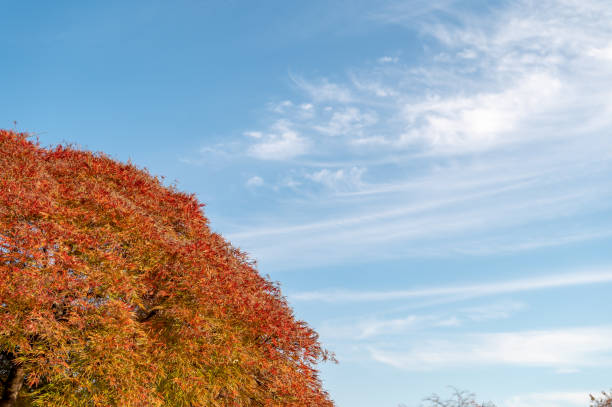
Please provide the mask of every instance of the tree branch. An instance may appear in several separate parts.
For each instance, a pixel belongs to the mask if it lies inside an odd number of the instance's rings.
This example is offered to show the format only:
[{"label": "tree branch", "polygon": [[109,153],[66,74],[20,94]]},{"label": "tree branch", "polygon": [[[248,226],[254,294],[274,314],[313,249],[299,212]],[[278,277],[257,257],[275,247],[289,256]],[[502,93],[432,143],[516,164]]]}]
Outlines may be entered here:
[{"label": "tree branch", "polygon": [[13,359],[13,363],[8,376],[4,384],[4,389],[2,395],[0,399],[0,407],[14,407],[16,403],[19,391],[20,391],[24,382],[25,376],[25,370],[21,364],[17,364]]},{"label": "tree branch", "polygon": [[159,306],[155,306],[148,310],[142,309],[139,307],[136,313],[135,312],[136,321],[141,323],[149,320],[157,314],[157,313],[163,308]]}]

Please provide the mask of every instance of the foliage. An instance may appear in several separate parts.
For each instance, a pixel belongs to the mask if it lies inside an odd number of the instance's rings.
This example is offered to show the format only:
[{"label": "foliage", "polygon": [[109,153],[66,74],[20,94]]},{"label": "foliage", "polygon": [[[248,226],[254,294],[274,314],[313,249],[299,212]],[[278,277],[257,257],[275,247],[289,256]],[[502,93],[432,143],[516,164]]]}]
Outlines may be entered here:
[{"label": "foliage", "polygon": [[331,357],[319,344],[317,335],[305,322],[297,321],[277,285],[260,275],[246,255],[212,232],[195,197],[164,186],[160,180],[129,164],[120,163],[100,153],[91,153],[64,146],[47,149],[17,133],[0,130],[0,380],[4,385],[4,405],[11,405],[7,389],[24,377],[18,399],[40,406],[333,406],[322,386],[315,365]]},{"label": "foliage", "polygon": [[474,394],[464,390],[459,390],[453,387],[451,387],[453,391],[451,398],[447,399],[442,399],[438,394],[434,394],[423,400],[427,403],[425,407],[496,407],[493,403],[489,402],[485,403],[480,403],[476,402]]},{"label": "foliage", "polygon": [[602,395],[598,398],[592,395],[590,395],[591,402],[591,406],[589,407],[612,407],[612,392],[602,392]]}]

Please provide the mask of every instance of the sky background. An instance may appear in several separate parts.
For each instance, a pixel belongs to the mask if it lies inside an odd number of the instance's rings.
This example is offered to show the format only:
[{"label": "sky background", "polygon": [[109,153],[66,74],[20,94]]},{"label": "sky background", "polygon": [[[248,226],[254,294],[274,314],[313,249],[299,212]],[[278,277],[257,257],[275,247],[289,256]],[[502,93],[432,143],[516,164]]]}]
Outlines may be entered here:
[{"label": "sky background", "polygon": [[279,281],[298,318],[308,321],[341,363],[320,366],[324,383],[339,407],[415,407],[432,392],[449,395],[449,385],[472,391],[502,407],[567,407],[588,405],[588,394],[612,387],[611,247],[612,239],[612,4],[606,0],[470,1],[433,0],[327,1],[0,1],[0,127],[35,133],[44,146],[67,142],[148,168],[204,202],[212,228],[257,259],[261,273]]}]

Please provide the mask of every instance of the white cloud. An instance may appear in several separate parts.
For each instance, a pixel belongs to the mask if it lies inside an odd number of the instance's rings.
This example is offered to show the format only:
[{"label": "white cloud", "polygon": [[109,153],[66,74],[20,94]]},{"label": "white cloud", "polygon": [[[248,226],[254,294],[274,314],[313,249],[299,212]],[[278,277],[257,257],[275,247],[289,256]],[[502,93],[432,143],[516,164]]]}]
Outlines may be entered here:
[{"label": "white cloud", "polygon": [[341,169],[334,171],[328,169],[324,169],[310,174],[306,174],[306,178],[323,185],[332,190],[352,190],[361,186],[362,184],[362,176],[366,170],[365,168],[353,167],[349,169]]},{"label": "white cloud", "polygon": [[577,406],[584,407],[588,405],[590,400],[588,391],[574,391],[570,392],[551,392],[517,395],[505,400],[501,403],[500,407],[579,407]]},{"label": "white cloud", "polygon": [[397,63],[399,59],[397,58],[399,57],[384,56],[379,58],[378,57],[378,62],[382,64],[389,63]]},{"label": "white cloud", "polygon": [[[296,104],[325,102],[307,118],[300,116],[301,108],[287,113],[284,119],[292,122],[296,131],[311,137],[302,162],[318,169],[302,171],[312,175],[324,170],[320,177],[333,182],[337,168],[368,167],[368,184],[355,188],[336,189],[335,199],[312,195],[312,202],[301,211],[299,220],[283,219],[278,226],[251,224],[231,235],[265,262],[266,257],[278,262],[297,253],[319,253],[307,260],[327,262],[375,253],[391,256],[485,255],[530,250],[610,237],[610,225],[575,220],[604,210],[612,195],[604,175],[612,166],[608,135],[612,127],[612,81],[606,60],[612,35],[609,17],[612,13],[604,1],[515,2],[481,17],[457,12],[450,6],[443,8],[457,20],[455,25],[438,25],[435,18],[422,20],[421,31],[442,43],[433,56],[426,53],[423,64],[412,66],[390,63],[350,69],[345,80],[292,78],[307,100]],[[324,162],[331,156],[339,162],[334,170]],[[395,22],[408,17],[403,9],[393,16]],[[435,55],[445,53],[447,62],[436,60]]]},{"label": "white cloud", "polygon": [[271,110],[277,113],[283,113],[287,110],[286,109],[290,108],[294,106],[293,102],[289,100],[285,100],[275,104],[271,104],[270,107]]},{"label": "white cloud", "polygon": [[465,59],[472,59],[477,58],[478,55],[476,51],[472,49],[465,49],[463,50],[456,55],[459,57]]},{"label": "white cloud", "polygon": [[393,333],[406,331],[405,329],[415,325],[419,320],[419,318],[415,316],[410,316],[405,318],[392,319],[388,320],[376,320],[362,321],[358,326],[360,332],[357,337],[357,339],[362,339],[383,334],[387,335]]},{"label": "white cloud", "polygon": [[448,317],[450,318],[442,319],[434,323],[435,326],[442,327],[456,327],[462,325],[462,320],[456,317]]},{"label": "white cloud", "polygon": [[[409,223],[415,226],[414,230],[426,231],[419,227],[429,223],[423,221],[427,212],[434,211],[449,206],[456,206],[466,202],[471,202],[475,199],[490,196],[495,196],[504,191],[517,188],[512,186],[497,186],[502,182],[484,182],[489,187],[494,184],[493,188],[477,192],[463,193],[462,188],[455,185],[450,189],[452,196],[435,199],[429,199],[425,201],[418,201],[410,205],[405,205],[388,209],[380,207],[370,213],[339,217],[329,220],[283,227],[272,228],[268,227],[258,227],[248,231],[231,235],[232,239],[249,239],[291,234],[298,234],[302,235],[307,231],[324,234],[328,234],[333,230],[340,230],[344,227],[373,224],[377,224],[378,221],[391,220],[396,224],[398,218],[408,215],[419,215],[420,223],[411,218]],[[421,185],[429,181],[406,184],[386,186],[382,188],[382,192],[408,189],[410,193],[422,192]],[[370,193],[383,195],[380,189],[375,188],[374,191],[365,189],[360,191],[348,192],[349,197],[355,194],[361,195]],[[438,223],[447,225],[448,219],[441,219]],[[365,233],[353,230],[352,233],[363,236]],[[511,179],[509,183],[514,184],[522,180]],[[560,197],[554,197],[557,204],[561,201]],[[436,181],[430,180],[431,185],[435,185]],[[382,229],[388,225],[381,225]],[[483,216],[481,211],[479,218]],[[496,211],[500,210],[499,206]]]},{"label": "white cloud", "polygon": [[374,347],[370,348],[371,356],[374,360],[403,369],[416,370],[426,370],[444,368],[451,366],[471,367],[481,365],[509,365],[552,368],[572,368],[586,366],[607,366],[612,364],[612,327],[581,327],[563,329],[457,335],[451,339],[429,340],[420,343],[416,343],[407,350],[387,350]]},{"label": "white cloud", "polygon": [[593,48],[587,51],[587,55],[590,56],[601,59],[606,60],[612,60],[612,43],[611,43],[606,46],[601,48]]},{"label": "white cloud", "polygon": [[[321,202],[342,207],[342,212],[323,220],[285,225],[254,225],[230,234],[230,238],[249,250],[255,250],[259,258],[281,261],[292,257],[294,252],[309,253],[308,261],[330,262],[337,258],[356,257],[367,260],[369,255],[383,252],[387,254],[400,253],[405,257],[422,256],[478,255],[536,249],[542,247],[569,244],[590,239],[600,239],[611,235],[606,222],[574,224],[563,228],[551,228],[546,226],[528,231],[517,229],[524,225],[546,225],[585,211],[587,201],[594,207],[606,208],[605,193],[592,186],[593,179],[586,180],[582,185],[573,185],[570,191],[547,184],[546,177],[533,175],[512,176],[512,169],[505,171],[501,168],[482,175],[479,171],[439,172],[440,180],[425,180],[380,187],[368,183],[353,191],[347,190],[337,193],[337,198]],[[360,207],[362,198],[367,204]]]},{"label": "white cloud", "polygon": [[467,150],[476,150],[487,148],[514,141],[519,141],[528,135],[515,131],[522,121],[548,109],[556,101],[562,87],[560,80],[551,75],[538,73],[524,76],[516,84],[496,93],[480,93],[467,97],[435,98],[430,101],[405,106],[403,112],[409,124],[409,131],[400,136],[399,143],[412,143],[424,140],[435,150],[459,152]]},{"label": "white cloud", "polygon": [[[525,304],[517,302],[500,302],[474,307],[465,308],[454,311],[423,314],[399,315],[392,317],[386,317],[387,312],[366,316],[362,316],[352,319],[330,320],[326,321],[319,327],[318,331],[325,339],[340,338],[359,341],[376,337],[384,336],[388,338],[394,335],[406,336],[407,332],[422,331],[431,328],[453,328],[465,326],[469,323],[482,323],[488,321],[508,318],[517,312],[525,308]],[[423,302],[418,304],[416,308],[439,305],[439,301],[427,304]],[[405,304],[397,310],[391,310],[392,315],[404,310]]]},{"label": "white cloud", "polygon": [[298,132],[292,129],[290,123],[283,121],[279,121],[274,125],[276,132],[264,135],[263,141],[251,146],[249,150],[250,155],[259,159],[266,160],[286,160],[308,153],[309,143],[304,137],[300,136]]},{"label": "white cloud", "polygon": [[[612,10],[605,1],[542,1],[509,2],[478,15],[456,9],[451,2],[421,2],[413,9],[399,3],[373,18],[386,23],[405,23],[420,30],[427,48],[417,62],[389,61],[402,50],[391,51],[377,64],[366,63],[361,67],[347,67],[347,73],[330,78],[291,76],[298,94],[272,105],[270,123],[266,130],[245,133],[237,160],[246,154],[260,159],[282,161],[278,179],[290,178],[306,187],[291,189],[300,198],[293,216],[245,223],[228,231],[232,239],[268,266],[273,262],[284,267],[299,253],[309,265],[359,258],[469,255],[477,256],[533,250],[611,237],[612,219],[596,215],[609,212],[612,195],[606,174],[612,170],[609,136],[612,126],[612,79],[609,64]],[[350,178],[349,168],[368,168],[367,184]],[[434,8],[452,17],[453,24],[440,21],[436,13],[417,19]],[[328,187],[318,190],[299,176]]]},{"label": "white cloud", "polygon": [[364,137],[356,138],[351,140],[350,143],[354,145],[361,146],[388,146],[392,142],[383,136],[366,136]]},{"label": "white cloud", "polygon": [[545,276],[495,282],[491,283],[483,283],[468,285],[454,285],[406,290],[380,291],[349,291],[345,290],[331,291],[317,291],[297,293],[290,295],[291,300],[296,301],[352,302],[388,301],[413,298],[444,297],[472,298],[507,293],[511,293],[582,285],[612,283],[612,271],[603,271],[579,272],[564,274],[557,274]]},{"label": "white cloud", "polygon": [[263,135],[262,132],[256,131],[250,131],[242,133],[246,136],[249,137],[256,139],[260,139]]},{"label": "white cloud", "polygon": [[303,184],[299,181],[290,176],[286,177],[285,177],[281,183],[281,187],[282,186],[290,188],[294,188],[294,189],[302,185]]},{"label": "white cloud", "polygon": [[247,186],[254,187],[262,186],[264,184],[264,180],[260,177],[258,176],[254,176],[250,178],[249,178],[246,183]]},{"label": "white cloud", "polygon": [[473,321],[481,321],[503,319],[508,318],[517,312],[525,309],[527,304],[515,301],[511,301],[509,302],[504,302],[475,307],[470,307],[462,309],[461,312],[465,314],[467,318]]},{"label": "white cloud", "polygon": [[[550,1],[537,2],[525,1],[515,2],[503,7],[491,8],[484,16],[477,18],[448,5],[438,6],[456,19],[457,24],[442,24],[434,19],[425,19],[418,23],[423,33],[434,37],[442,43],[444,58],[429,66],[423,66],[401,71],[396,68],[361,74],[371,83],[381,87],[381,82],[400,84],[395,87],[398,105],[407,100],[407,106],[414,107],[414,101],[432,97],[438,101],[430,110],[418,110],[424,105],[416,103],[417,111],[412,111],[401,141],[412,141],[421,138],[427,141],[432,148],[447,152],[491,148],[508,141],[508,136],[525,138],[530,141],[542,134],[529,129],[535,121],[542,123],[555,117],[570,114],[575,117],[585,108],[581,98],[591,98],[594,89],[596,94],[611,88],[609,75],[601,76],[607,69],[589,57],[608,58],[611,49],[609,40],[612,30],[608,23],[612,15],[609,5],[603,1]],[[414,15],[396,10],[399,6],[380,17],[386,22],[415,24]],[[405,84],[426,84],[427,93],[412,98],[413,90]],[[589,85],[597,80],[603,86],[596,90]],[[554,129],[549,129],[548,138],[556,133]]]},{"label": "white cloud", "polygon": [[342,103],[348,103],[352,101],[353,97],[351,92],[348,88],[338,84],[330,82],[326,79],[322,79],[316,82],[312,82],[298,76],[292,76],[293,81],[299,88],[305,92],[315,101],[337,102]]},{"label": "white cloud", "polygon": [[329,120],[325,125],[320,125],[314,126],[314,129],[324,134],[332,136],[347,135],[353,137],[362,134],[362,129],[363,129],[374,124],[378,121],[376,114],[369,112],[363,113],[358,108],[352,107],[348,107],[339,111],[335,111]]}]

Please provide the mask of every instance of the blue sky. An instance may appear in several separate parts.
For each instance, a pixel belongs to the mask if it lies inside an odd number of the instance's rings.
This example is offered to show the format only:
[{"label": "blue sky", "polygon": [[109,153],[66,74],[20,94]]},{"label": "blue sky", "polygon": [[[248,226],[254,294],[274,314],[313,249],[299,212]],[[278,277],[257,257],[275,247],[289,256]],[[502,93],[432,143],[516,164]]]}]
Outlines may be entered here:
[{"label": "blue sky", "polygon": [[612,281],[612,183],[612,5],[604,0],[430,1],[188,1],[22,2],[0,1],[0,86],[0,127],[36,133],[44,145],[69,142],[131,161],[199,196],[214,229],[251,254],[263,273],[280,282],[299,318],[309,321],[341,363],[321,366],[324,384],[340,407],[415,406],[432,392],[448,394],[448,385],[468,389],[502,407],[567,407],[588,405],[587,394],[612,387],[612,323],[609,293]]}]

